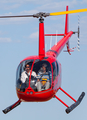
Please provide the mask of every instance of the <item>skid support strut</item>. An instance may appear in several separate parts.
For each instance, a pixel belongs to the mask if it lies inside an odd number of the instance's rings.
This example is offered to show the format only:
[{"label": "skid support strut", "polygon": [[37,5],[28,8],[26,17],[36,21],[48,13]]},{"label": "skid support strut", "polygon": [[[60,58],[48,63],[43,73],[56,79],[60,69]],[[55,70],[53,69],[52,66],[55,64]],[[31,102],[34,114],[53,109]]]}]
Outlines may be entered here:
[{"label": "skid support strut", "polygon": [[69,113],[80,104],[82,100],[85,95],[85,93],[83,91],[77,101],[65,91],[60,87],[59,89],[63,92],[70,98],[75,102],[75,103],[70,106],[70,107],[59,98],[55,95],[55,99],[56,98],[63,104],[68,108],[65,110],[67,114]]}]

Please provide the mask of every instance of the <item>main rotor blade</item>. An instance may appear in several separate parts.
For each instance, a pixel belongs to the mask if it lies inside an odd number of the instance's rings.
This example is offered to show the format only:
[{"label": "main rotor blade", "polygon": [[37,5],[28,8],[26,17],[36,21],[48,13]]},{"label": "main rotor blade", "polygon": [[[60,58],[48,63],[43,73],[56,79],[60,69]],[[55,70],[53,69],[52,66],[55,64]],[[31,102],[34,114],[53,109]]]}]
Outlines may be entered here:
[{"label": "main rotor blade", "polygon": [[22,17],[34,17],[34,15],[19,15],[17,16],[0,16],[0,18],[9,18]]},{"label": "main rotor blade", "polygon": [[41,17],[54,16],[68,14],[76,13],[83,12],[87,12],[87,8],[83,9],[74,10],[66,11],[59,12],[49,13],[45,13],[41,12],[31,15],[22,15],[8,16],[0,16],[0,18],[9,18],[22,17],[34,17],[38,18]]},{"label": "main rotor blade", "polygon": [[61,15],[70,14],[82,12],[87,12],[87,8],[83,9],[81,9],[75,10],[66,11],[58,12],[50,13],[50,16],[54,16]]},{"label": "main rotor blade", "polygon": [[46,13],[41,12],[31,15],[22,15],[10,16],[0,16],[0,18],[9,18],[22,17],[33,17],[37,18],[42,17],[46,17],[50,15],[50,13]]}]

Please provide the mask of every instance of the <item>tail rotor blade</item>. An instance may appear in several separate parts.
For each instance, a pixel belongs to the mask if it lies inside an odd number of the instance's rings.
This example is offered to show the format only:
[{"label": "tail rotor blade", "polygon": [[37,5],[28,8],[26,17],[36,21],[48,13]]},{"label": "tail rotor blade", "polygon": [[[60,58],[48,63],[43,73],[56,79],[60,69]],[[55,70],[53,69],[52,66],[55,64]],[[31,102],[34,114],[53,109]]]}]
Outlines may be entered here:
[{"label": "tail rotor blade", "polygon": [[77,50],[80,51],[80,16],[78,14],[78,37],[77,46]]}]

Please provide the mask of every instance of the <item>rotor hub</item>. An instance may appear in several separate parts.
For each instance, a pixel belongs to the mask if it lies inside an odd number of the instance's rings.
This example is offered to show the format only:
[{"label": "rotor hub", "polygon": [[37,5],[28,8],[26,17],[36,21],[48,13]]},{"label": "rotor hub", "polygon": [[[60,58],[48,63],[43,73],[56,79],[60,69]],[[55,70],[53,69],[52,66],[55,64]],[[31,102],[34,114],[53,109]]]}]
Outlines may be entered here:
[{"label": "rotor hub", "polygon": [[48,13],[40,12],[35,14],[32,16],[37,18],[41,17],[40,18],[49,16],[51,14]]},{"label": "rotor hub", "polygon": [[41,24],[42,22],[43,24],[44,18],[42,17],[46,17],[50,15],[49,13],[40,12],[35,14],[34,13],[33,17],[40,18],[39,20]]}]

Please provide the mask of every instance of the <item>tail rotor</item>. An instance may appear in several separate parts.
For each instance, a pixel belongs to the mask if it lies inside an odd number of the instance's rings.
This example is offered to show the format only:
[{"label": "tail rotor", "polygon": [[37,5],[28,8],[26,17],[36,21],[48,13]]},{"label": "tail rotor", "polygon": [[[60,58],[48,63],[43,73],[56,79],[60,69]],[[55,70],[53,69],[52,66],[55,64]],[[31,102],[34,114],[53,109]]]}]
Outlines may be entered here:
[{"label": "tail rotor", "polygon": [[74,32],[73,33],[73,34],[77,33],[78,34],[77,43],[77,50],[80,51],[80,16],[78,14],[78,31]]},{"label": "tail rotor", "polygon": [[77,50],[80,51],[80,16],[78,14],[78,30],[77,34],[78,32],[78,37],[77,46]]}]

